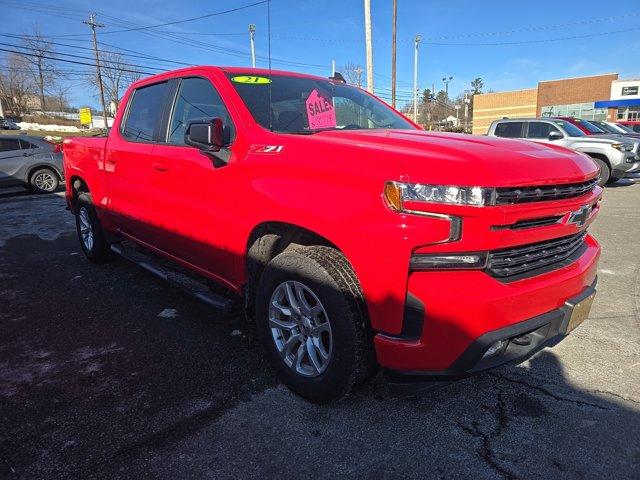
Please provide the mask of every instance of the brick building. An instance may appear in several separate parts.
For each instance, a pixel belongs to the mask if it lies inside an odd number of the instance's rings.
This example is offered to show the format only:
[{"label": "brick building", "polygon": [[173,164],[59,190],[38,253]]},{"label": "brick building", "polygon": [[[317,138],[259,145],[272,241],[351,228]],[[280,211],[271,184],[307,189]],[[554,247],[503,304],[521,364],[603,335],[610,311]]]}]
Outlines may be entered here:
[{"label": "brick building", "polygon": [[610,98],[612,87],[618,80],[618,74],[611,73],[601,75],[545,81],[539,82],[537,88],[516,91],[481,94],[474,96],[473,124],[473,134],[485,134],[492,121],[504,117],[515,118],[543,116],[572,116],[587,119],[606,119],[615,120],[617,116],[617,110],[608,105],[603,105],[602,100]]}]

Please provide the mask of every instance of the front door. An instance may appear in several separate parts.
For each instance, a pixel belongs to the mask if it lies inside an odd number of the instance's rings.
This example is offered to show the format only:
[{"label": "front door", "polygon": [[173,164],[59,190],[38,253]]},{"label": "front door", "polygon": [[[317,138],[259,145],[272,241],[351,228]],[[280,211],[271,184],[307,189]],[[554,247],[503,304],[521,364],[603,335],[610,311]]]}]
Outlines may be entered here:
[{"label": "front door", "polygon": [[[153,158],[163,167],[154,171],[153,188],[158,192],[155,222],[162,225],[167,234],[159,247],[166,252],[223,280],[233,278],[242,252],[235,252],[232,246],[238,244],[234,239],[235,234],[240,234],[238,212],[236,206],[242,192],[238,190],[238,172],[236,159],[243,154],[235,139],[235,128],[228,110],[217,90],[208,78],[198,77],[189,77],[180,79],[166,134],[166,143],[156,145]],[[225,156],[226,163],[218,163],[216,159],[194,147],[185,145],[184,137],[190,121],[221,118],[223,121],[227,146],[219,153]]]}]

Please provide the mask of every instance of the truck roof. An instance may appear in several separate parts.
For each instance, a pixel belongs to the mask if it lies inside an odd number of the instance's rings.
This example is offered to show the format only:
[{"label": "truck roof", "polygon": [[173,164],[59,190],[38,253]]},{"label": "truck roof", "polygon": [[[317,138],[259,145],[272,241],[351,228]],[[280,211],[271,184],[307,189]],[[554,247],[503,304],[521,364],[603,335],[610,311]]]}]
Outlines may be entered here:
[{"label": "truck roof", "polygon": [[230,66],[195,65],[188,67],[169,71],[142,78],[131,85],[135,86],[148,83],[157,80],[176,77],[194,71],[210,70],[227,74],[244,74],[260,76],[267,75],[283,75],[303,78],[320,79],[325,80],[328,78],[315,75],[281,70],[245,67]]}]

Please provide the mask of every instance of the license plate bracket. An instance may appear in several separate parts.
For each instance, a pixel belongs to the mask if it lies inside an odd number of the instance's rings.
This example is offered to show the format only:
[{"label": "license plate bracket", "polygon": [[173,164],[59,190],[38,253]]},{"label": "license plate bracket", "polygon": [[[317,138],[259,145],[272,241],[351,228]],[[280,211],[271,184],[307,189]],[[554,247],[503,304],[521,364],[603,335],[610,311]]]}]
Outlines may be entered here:
[{"label": "license plate bracket", "polygon": [[572,306],[568,313],[568,317],[564,333],[568,334],[572,331],[587,319],[589,315],[596,293],[595,291],[579,302]]}]

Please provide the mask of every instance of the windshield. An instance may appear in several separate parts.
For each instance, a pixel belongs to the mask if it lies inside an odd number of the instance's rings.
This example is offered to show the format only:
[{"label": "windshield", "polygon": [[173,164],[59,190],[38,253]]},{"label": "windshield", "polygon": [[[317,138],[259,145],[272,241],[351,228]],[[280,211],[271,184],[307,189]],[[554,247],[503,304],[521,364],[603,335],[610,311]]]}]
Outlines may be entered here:
[{"label": "windshield", "polygon": [[[385,104],[355,87],[329,80],[288,76],[283,75],[259,76],[234,73],[227,76],[257,122],[264,127],[279,132],[304,134],[325,130],[380,129],[416,129],[413,125]],[[271,106],[269,106],[269,96],[271,96]]]},{"label": "windshield", "polygon": [[572,124],[568,122],[564,121],[558,121],[553,122],[558,126],[564,129],[568,136],[573,137],[582,137],[587,135],[579,129],[579,128]]},{"label": "windshield", "polygon": [[635,133],[633,129],[630,128],[625,125],[621,124],[616,124],[617,127],[622,129],[625,133]]},{"label": "windshield", "polygon": [[591,122],[606,132],[617,134],[621,132],[618,130],[614,127],[603,122]]},{"label": "windshield", "polygon": [[606,133],[606,131],[598,126],[593,124],[588,121],[587,121],[580,119],[575,119],[575,121],[581,125],[589,132],[595,134],[599,134]]}]

